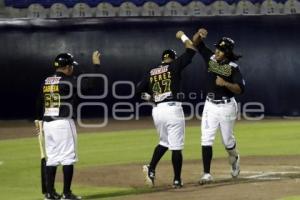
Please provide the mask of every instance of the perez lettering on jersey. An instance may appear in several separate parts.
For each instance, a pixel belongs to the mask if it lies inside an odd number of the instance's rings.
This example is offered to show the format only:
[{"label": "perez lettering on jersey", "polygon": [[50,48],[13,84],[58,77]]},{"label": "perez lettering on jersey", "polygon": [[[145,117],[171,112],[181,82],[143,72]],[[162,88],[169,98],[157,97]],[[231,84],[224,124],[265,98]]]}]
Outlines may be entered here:
[{"label": "perez lettering on jersey", "polygon": [[45,85],[48,85],[59,84],[59,82],[61,78],[62,77],[48,77],[45,81]]},{"label": "perez lettering on jersey", "polygon": [[150,77],[150,83],[161,81],[168,79],[171,79],[171,74],[170,72],[166,72],[158,75],[154,75]]}]

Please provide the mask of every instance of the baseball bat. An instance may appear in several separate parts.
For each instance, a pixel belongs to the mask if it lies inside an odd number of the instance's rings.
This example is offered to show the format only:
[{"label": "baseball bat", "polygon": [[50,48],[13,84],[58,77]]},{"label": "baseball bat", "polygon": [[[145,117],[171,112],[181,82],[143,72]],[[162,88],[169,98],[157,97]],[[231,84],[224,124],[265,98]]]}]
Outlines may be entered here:
[{"label": "baseball bat", "polygon": [[41,161],[41,186],[42,192],[43,194],[47,193],[46,187],[47,183],[46,174],[46,160],[44,151],[43,138],[44,138],[43,133],[43,125],[42,121],[36,120],[35,121],[36,126],[40,129],[39,130],[38,139],[40,151]]}]

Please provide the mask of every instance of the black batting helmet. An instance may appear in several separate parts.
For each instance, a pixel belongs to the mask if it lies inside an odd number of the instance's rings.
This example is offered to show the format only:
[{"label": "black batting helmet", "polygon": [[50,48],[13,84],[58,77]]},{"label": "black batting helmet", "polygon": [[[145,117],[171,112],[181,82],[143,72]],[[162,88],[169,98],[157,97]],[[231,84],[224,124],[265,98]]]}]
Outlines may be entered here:
[{"label": "black batting helmet", "polygon": [[164,51],[162,55],[162,60],[167,59],[165,58],[170,58],[174,60],[175,59],[177,58],[177,54],[175,50],[169,49],[168,49]]},{"label": "black batting helmet", "polygon": [[215,45],[216,48],[225,53],[225,56],[230,60],[235,61],[233,60],[238,60],[241,56],[242,55],[237,55],[233,52],[235,43],[234,40],[228,37],[222,37],[224,38],[220,39],[218,43],[216,44]]},{"label": "black batting helmet", "polygon": [[78,64],[76,63],[78,62],[74,61],[73,55],[72,55],[69,53],[62,53],[58,55],[57,56],[54,61],[54,67],[57,68],[64,67],[68,65],[73,66]]},{"label": "black batting helmet", "polygon": [[216,48],[217,48],[225,53],[228,53],[233,51],[235,42],[231,38],[225,37],[223,37],[216,45],[215,43]]}]

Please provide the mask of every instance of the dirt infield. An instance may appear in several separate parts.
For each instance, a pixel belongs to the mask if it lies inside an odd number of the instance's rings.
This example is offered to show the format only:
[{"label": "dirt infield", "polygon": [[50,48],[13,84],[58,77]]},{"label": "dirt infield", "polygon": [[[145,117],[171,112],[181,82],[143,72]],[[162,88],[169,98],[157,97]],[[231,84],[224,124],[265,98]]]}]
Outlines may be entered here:
[{"label": "dirt infield", "polygon": [[[276,199],[291,195],[300,195],[299,184],[300,186],[300,156],[291,156],[271,157],[244,157],[241,161],[241,166],[242,170],[239,179],[233,181],[229,173],[229,166],[226,159],[217,159],[213,160],[212,171],[215,180],[213,184],[199,186],[197,183],[201,174],[201,161],[184,161],[183,172],[184,188],[177,190],[171,189],[172,177],[172,168],[171,163],[165,161],[160,164],[157,169],[157,174],[156,187],[148,193],[115,197],[117,199],[125,199],[134,200],[141,199],[145,200],[150,199],[164,200],[165,199],[185,199],[189,200],[198,199],[211,199],[215,200],[222,199],[239,200],[244,199],[255,200],[260,199],[265,200]],[[76,171],[75,181],[80,184],[96,186],[109,186],[126,187],[141,188],[145,187],[141,168],[141,164],[133,164],[129,165],[122,165],[87,168]],[[87,197],[87,199],[98,199],[94,196],[92,197]]]}]

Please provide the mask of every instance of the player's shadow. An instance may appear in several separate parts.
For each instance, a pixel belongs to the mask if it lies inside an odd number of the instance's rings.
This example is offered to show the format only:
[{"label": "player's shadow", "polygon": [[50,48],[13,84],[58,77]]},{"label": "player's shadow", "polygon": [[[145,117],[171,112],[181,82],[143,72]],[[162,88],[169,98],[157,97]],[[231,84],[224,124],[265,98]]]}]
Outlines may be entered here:
[{"label": "player's shadow", "polygon": [[[174,190],[171,185],[164,185],[159,187],[151,188],[146,187],[138,188],[134,188],[131,190],[115,192],[107,192],[96,194],[84,196],[83,198],[89,200],[94,200],[104,198],[114,197],[118,197],[130,195],[137,195],[153,193]],[[208,187],[215,187],[230,184],[235,184],[240,183],[245,181],[232,181],[232,179],[224,179],[222,180],[214,181],[213,183],[203,186],[205,185],[200,185],[197,183],[186,183],[183,188],[188,189],[194,188],[198,188],[202,186],[203,188]],[[181,192],[188,192],[189,190],[180,189]]]}]

